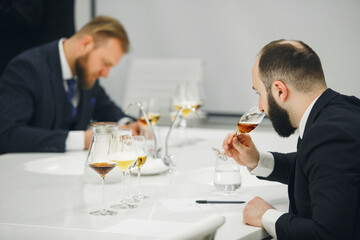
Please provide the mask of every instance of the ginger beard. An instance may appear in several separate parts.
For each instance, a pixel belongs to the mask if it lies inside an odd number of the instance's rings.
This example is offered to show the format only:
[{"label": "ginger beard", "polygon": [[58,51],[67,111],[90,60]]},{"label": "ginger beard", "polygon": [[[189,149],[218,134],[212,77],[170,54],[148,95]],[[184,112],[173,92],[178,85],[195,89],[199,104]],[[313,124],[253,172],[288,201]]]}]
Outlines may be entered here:
[{"label": "ginger beard", "polygon": [[76,59],[75,64],[75,68],[77,76],[78,83],[81,89],[86,90],[87,90],[91,89],[94,85],[96,81],[96,79],[94,80],[91,79],[91,75],[87,70],[88,61],[90,53],[87,53],[87,54]]}]

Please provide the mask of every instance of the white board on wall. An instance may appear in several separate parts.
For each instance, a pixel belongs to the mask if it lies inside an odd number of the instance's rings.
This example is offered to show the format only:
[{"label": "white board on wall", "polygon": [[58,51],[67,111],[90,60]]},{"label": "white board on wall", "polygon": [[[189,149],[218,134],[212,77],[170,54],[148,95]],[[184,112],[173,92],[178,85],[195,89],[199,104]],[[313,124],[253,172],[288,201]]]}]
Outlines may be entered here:
[{"label": "white board on wall", "polygon": [[309,0],[299,1],[277,0],[190,0],[101,0],[96,2],[96,14],[113,16],[121,21],[129,34],[132,46],[131,53],[122,60],[119,66],[113,69],[108,79],[101,82],[113,98],[121,105],[127,73],[127,62],[130,57],[173,58],[202,58],[205,63],[204,75],[206,102],[204,109],[211,112],[230,114],[238,114],[245,111],[251,106],[257,104],[257,96],[252,92],[251,71],[257,53],[264,45],[273,40],[282,38],[302,40],[313,48],[321,58],[328,86],[343,93],[360,97],[360,0]]}]

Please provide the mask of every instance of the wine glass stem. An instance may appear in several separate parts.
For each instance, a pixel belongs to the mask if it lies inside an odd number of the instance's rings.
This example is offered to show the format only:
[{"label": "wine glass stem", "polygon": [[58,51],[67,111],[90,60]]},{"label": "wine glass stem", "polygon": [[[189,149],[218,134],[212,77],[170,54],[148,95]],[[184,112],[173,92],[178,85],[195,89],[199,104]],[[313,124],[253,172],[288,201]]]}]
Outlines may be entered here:
[{"label": "wine glass stem", "polygon": [[141,168],[139,166],[138,169],[138,175],[137,173],[138,177],[138,185],[139,189],[138,194],[141,195],[141,182],[140,177],[141,179],[141,173],[140,172]]},{"label": "wine glass stem", "polygon": [[125,175],[125,171],[121,171],[122,173],[122,187],[123,193],[122,200],[125,200],[126,196],[126,190]]},{"label": "wine glass stem", "polygon": [[129,167],[126,171],[126,176],[128,180],[128,183],[126,187],[127,187],[127,192],[125,193],[127,193],[126,197],[128,200],[131,196],[131,187],[132,189],[131,183],[132,185],[131,180],[130,172]]},{"label": "wine glass stem", "polygon": [[105,176],[103,176],[102,179],[102,205],[101,214],[104,215],[106,210],[105,209],[105,200],[104,193],[105,195],[104,186],[105,180]]}]

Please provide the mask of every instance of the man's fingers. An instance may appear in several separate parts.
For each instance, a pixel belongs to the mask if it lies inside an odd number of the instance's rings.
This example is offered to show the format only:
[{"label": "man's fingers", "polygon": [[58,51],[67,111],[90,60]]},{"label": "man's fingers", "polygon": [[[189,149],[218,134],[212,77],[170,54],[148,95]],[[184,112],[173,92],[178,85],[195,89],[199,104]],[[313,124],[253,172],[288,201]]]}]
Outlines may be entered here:
[{"label": "man's fingers", "polygon": [[232,145],[237,151],[241,153],[243,150],[245,146],[241,143],[239,141],[237,137],[238,136],[234,136],[232,140]]},{"label": "man's fingers", "polygon": [[226,138],[227,140],[227,144],[231,144],[232,143],[232,139],[236,134],[236,132],[231,132],[233,133],[229,133]]},{"label": "man's fingers", "polygon": [[251,138],[250,135],[245,133],[244,135],[244,133],[242,134],[237,135],[237,139],[241,144],[245,146],[249,146],[251,142],[251,140],[250,142]]},{"label": "man's fingers", "polygon": [[225,152],[231,148],[232,143],[232,139],[234,135],[234,133],[228,133],[223,142],[223,146],[222,146],[225,151]]}]

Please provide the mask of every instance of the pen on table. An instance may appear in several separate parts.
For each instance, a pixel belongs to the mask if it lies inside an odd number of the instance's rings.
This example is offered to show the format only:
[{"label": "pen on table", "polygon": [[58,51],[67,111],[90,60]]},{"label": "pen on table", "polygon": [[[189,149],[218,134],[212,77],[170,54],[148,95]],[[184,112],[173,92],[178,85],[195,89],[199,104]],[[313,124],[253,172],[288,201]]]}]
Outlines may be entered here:
[{"label": "pen on table", "polygon": [[220,201],[204,200],[196,200],[196,203],[203,204],[241,204],[246,202],[244,201]]}]

